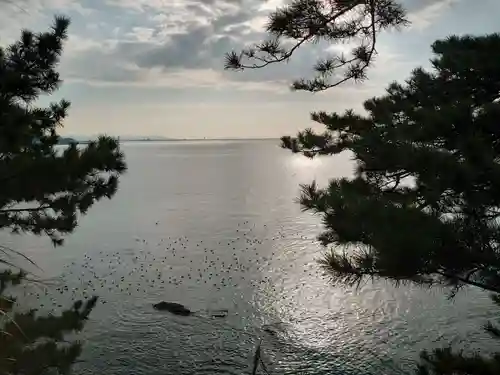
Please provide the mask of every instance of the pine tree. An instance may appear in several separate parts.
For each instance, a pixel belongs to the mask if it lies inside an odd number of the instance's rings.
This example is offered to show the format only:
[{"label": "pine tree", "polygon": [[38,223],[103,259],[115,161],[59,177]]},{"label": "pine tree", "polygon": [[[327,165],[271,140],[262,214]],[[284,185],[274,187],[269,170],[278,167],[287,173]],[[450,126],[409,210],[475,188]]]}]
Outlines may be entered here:
[{"label": "pine tree", "polygon": [[[368,115],[359,115],[348,109],[344,114],[312,113],[312,119],[326,127],[326,131],[320,135],[308,129],[293,137],[282,137],[283,147],[310,157],[351,152],[356,165],[355,178],[332,179],[326,187],[320,188],[314,183],[303,186],[300,201],[302,208],[320,215],[325,229],[318,239],[329,249],[321,264],[335,282],[345,285],[358,285],[365,278],[382,278],[392,280],[396,283],[411,282],[426,285],[444,285],[451,288],[451,294],[466,285],[492,292],[494,301],[500,303],[500,134],[497,124],[500,113],[500,68],[497,63],[500,56],[500,34],[478,37],[453,37],[433,43],[432,71],[416,68],[404,84],[392,83],[384,96],[370,99],[363,104]],[[455,352],[447,348],[422,355],[423,362],[419,369],[419,374],[500,374],[500,353],[490,357]],[[495,338],[500,338],[500,329],[490,323],[486,328]]]},{"label": "pine tree", "polygon": [[320,59],[313,68],[315,75],[310,79],[300,79],[292,83],[292,89],[316,92],[331,88],[350,80],[362,81],[367,78],[367,70],[372,64],[376,56],[377,35],[382,31],[394,28],[400,28],[410,24],[405,16],[405,11],[398,0],[293,0],[287,5],[279,8],[269,16],[266,28],[270,38],[238,52],[232,51],[226,55],[225,68],[236,70],[263,68],[271,64],[289,61],[297,50],[309,44],[316,44],[320,42],[332,44],[350,42],[354,44],[350,54],[328,55]]},{"label": "pine tree", "polygon": [[[63,17],[57,17],[51,31],[40,33],[23,31],[20,40],[0,51],[0,229],[14,233],[28,233],[48,236],[55,245],[61,245],[65,234],[71,233],[76,228],[78,215],[83,215],[96,202],[104,197],[111,198],[117,190],[119,175],[127,169],[119,145],[115,139],[103,136],[83,147],[74,143],[62,149],[56,147],[59,140],[58,131],[67,113],[69,102],[63,100],[45,107],[36,106],[40,97],[51,94],[57,90],[61,82],[59,74],[55,71],[66,39],[69,20]],[[96,297],[84,302],[78,301],[70,308],[59,315],[42,316],[35,310],[24,311],[14,298],[9,297],[7,289],[25,281],[26,273],[18,268],[9,260],[9,256],[23,254],[0,245],[0,303],[0,374],[43,374],[53,370],[66,374],[80,353],[80,343],[65,340],[68,334],[80,331],[97,301]]]},{"label": "pine tree", "polygon": [[326,127],[324,134],[317,134],[309,129],[299,133],[297,137],[282,137],[283,147],[307,156],[339,154],[344,151],[352,151],[357,166],[355,178],[332,179],[326,188],[320,188],[313,184],[302,187],[301,204],[303,208],[321,214],[326,231],[319,236],[323,245],[335,244],[339,248],[354,244],[357,249],[328,255],[323,263],[335,279],[346,284],[356,284],[364,277],[383,277],[397,281],[411,281],[423,284],[444,284],[457,288],[465,284],[500,294],[500,227],[498,222],[500,197],[500,133],[495,126],[500,110],[500,69],[496,63],[498,53],[493,49],[500,46],[500,33],[481,37],[453,37],[435,42],[431,48],[436,56],[432,61],[433,71],[416,68],[405,84],[392,83],[388,88],[386,95],[368,100],[363,104],[368,116],[357,115],[351,109],[342,114],[312,113],[312,119]]}]

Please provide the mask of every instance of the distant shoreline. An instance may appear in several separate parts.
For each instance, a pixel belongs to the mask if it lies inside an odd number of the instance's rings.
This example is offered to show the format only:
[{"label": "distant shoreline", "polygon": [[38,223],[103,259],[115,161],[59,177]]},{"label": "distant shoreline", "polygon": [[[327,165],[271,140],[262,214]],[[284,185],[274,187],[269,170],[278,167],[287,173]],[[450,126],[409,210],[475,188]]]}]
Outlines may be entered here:
[{"label": "distant shoreline", "polygon": [[[146,143],[155,142],[180,142],[203,141],[279,141],[279,138],[202,138],[170,139],[120,139],[118,138],[120,143],[133,143],[142,142]],[[61,145],[68,145],[73,143],[80,144],[88,144],[92,140],[80,140],[72,138],[61,138],[58,144]]]},{"label": "distant shoreline", "polygon": [[176,142],[183,141],[258,141],[275,140],[279,140],[279,138],[187,138],[185,139],[153,139],[149,140],[135,139],[130,139],[120,140],[120,142],[167,142],[172,141]]}]

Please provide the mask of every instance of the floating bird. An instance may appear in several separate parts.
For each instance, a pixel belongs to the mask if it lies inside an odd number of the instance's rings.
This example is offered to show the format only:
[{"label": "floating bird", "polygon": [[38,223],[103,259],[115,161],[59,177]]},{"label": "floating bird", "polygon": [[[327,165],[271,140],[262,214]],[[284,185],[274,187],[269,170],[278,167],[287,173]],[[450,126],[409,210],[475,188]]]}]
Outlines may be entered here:
[{"label": "floating bird", "polygon": [[[130,247],[113,251],[103,250],[81,254],[80,260],[72,259],[64,267],[60,277],[60,284],[53,288],[49,286],[42,288],[27,288],[24,295],[49,308],[70,307],[72,301],[88,295],[99,295],[101,302],[142,299],[147,295],[156,295],[178,290],[188,297],[195,287],[201,289],[208,295],[213,293],[216,298],[231,298],[236,301],[248,287],[254,294],[263,296],[278,295],[285,288],[291,293],[297,293],[314,277],[324,277],[315,262],[303,263],[301,260],[314,238],[284,226],[266,224],[261,228],[246,221],[236,223],[232,236],[230,231],[226,238],[209,239],[211,238],[195,239],[185,235],[176,237],[168,236],[151,240],[138,237],[130,239],[131,243]],[[286,286],[286,280],[294,280],[291,286]]]}]

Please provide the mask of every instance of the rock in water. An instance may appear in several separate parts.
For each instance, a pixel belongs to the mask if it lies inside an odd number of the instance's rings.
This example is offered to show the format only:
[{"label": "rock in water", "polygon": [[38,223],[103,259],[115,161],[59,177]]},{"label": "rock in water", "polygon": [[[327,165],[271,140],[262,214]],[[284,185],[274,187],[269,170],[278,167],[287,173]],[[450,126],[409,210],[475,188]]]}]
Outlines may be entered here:
[{"label": "rock in water", "polygon": [[163,301],[153,305],[153,307],[157,310],[164,311],[168,311],[176,315],[187,316],[191,315],[193,313],[187,308],[181,304],[171,302],[167,302]]},{"label": "rock in water", "polygon": [[211,316],[214,317],[220,318],[227,317],[228,311],[227,309],[222,309],[220,310],[214,310],[211,312]]}]

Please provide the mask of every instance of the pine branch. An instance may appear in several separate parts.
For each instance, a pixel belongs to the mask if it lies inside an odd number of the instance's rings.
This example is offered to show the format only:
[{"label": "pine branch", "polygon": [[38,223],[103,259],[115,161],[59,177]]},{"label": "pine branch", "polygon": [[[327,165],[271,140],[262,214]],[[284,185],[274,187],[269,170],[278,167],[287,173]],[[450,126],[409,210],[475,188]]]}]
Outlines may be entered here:
[{"label": "pine branch", "polygon": [[[256,69],[265,67],[270,64],[282,62],[288,59],[293,55],[295,51],[305,43],[316,37],[317,29],[312,29],[304,36],[291,48],[287,51],[279,51],[278,46],[272,47],[278,41],[274,41],[261,44],[259,49],[264,51],[271,55],[272,59],[267,59],[264,57],[255,56],[252,50],[243,51],[242,50],[238,56],[234,51],[230,53],[226,54],[226,58],[225,69],[236,69],[240,70],[247,69]],[[358,6],[360,4],[352,4],[329,17],[324,20],[321,26],[326,27],[328,23],[330,23],[341,17]],[[241,63],[243,57],[250,57],[262,62],[261,64],[254,64],[248,65]],[[271,28],[269,25],[267,32],[271,32]],[[277,37],[281,36],[278,32]]]},{"label": "pine branch", "polygon": [[41,211],[52,208],[52,206],[48,205],[41,205],[37,207],[34,207],[18,208],[12,209],[0,209],[0,215],[4,213],[25,212],[30,212]]},{"label": "pine branch", "polygon": [[500,286],[496,286],[490,285],[486,283],[483,283],[472,280],[470,278],[460,277],[459,275],[447,273],[442,271],[435,271],[436,275],[440,275],[449,280],[456,282],[461,283],[479,288],[480,289],[496,293],[500,293]]},{"label": "pine branch", "polygon": [[[317,74],[315,78],[297,80],[291,85],[292,90],[302,90],[317,92],[338,86],[350,80],[359,81],[366,79],[366,70],[373,63],[376,52],[377,33],[384,29],[403,26],[408,24],[401,6],[393,0],[361,0],[328,2],[321,0],[296,0],[288,6],[279,9],[270,15],[267,31],[273,38],[238,53],[233,51],[225,55],[225,69],[239,70],[263,68],[271,64],[289,61],[297,50],[306,44],[322,40],[330,43],[346,41],[355,38],[360,38],[368,43],[362,42],[359,46],[353,49],[351,59],[341,55],[332,58],[320,59],[314,68]],[[286,48],[282,46],[282,40],[287,38],[296,40],[292,47]],[[344,68],[343,77],[332,81],[330,79],[335,73]],[[358,10],[358,17],[349,21],[348,15],[354,15]],[[325,11],[328,7],[332,7],[330,11]],[[368,25],[363,23],[368,18]]]}]

